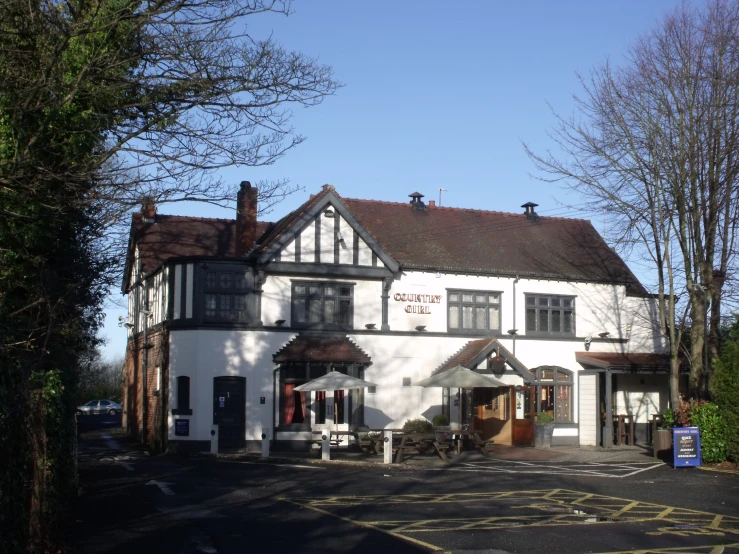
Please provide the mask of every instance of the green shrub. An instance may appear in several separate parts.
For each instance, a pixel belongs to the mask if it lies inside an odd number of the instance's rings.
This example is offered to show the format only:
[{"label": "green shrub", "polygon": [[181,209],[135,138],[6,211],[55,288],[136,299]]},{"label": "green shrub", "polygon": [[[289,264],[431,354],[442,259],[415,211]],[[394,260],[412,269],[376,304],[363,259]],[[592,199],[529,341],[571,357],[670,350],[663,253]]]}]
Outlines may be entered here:
[{"label": "green shrub", "polygon": [[729,428],[718,405],[714,403],[702,402],[693,404],[690,416],[692,424],[700,429],[701,452],[702,460],[706,462],[722,462],[727,459],[729,440]]},{"label": "green shrub", "polygon": [[449,417],[444,414],[438,414],[432,418],[432,425],[435,426],[448,426],[450,423]]},{"label": "green shrub", "polygon": [[402,428],[403,432],[410,433],[424,433],[433,431],[433,427],[431,423],[424,418],[419,418],[406,421]]},{"label": "green shrub", "polygon": [[665,409],[662,414],[663,421],[662,428],[666,429],[670,428],[675,427],[675,417],[674,413],[672,409]]},{"label": "green shrub", "polygon": [[735,431],[727,435],[727,456],[734,461],[739,461],[739,435],[736,431],[739,427],[739,319],[733,326],[728,339],[722,345],[720,359],[715,359],[713,364],[714,370],[710,384],[710,389],[713,401],[718,405],[727,429]]},{"label": "green shrub", "polygon": [[537,423],[544,424],[546,424],[553,423],[554,419],[552,415],[548,412],[542,412],[537,415]]}]

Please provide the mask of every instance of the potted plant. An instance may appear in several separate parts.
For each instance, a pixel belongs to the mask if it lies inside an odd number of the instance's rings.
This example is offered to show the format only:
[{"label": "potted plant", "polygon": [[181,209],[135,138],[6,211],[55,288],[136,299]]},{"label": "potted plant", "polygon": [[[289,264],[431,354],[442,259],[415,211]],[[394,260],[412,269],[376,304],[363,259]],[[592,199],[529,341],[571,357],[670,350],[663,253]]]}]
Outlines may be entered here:
[{"label": "potted plant", "polygon": [[535,447],[542,448],[549,448],[551,447],[554,424],[554,417],[548,412],[542,412],[537,415],[535,426]]},{"label": "potted plant", "polygon": [[448,417],[444,414],[438,414],[432,418],[432,424],[435,430],[442,431],[446,431],[450,430],[450,422]]},{"label": "potted plant", "polygon": [[675,425],[675,419],[673,410],[669,409],[665,409],[662,415],[661,422],[656,430],[653,441],[653,449],[654,457],[662,458],[665,457],[670,458],[672,455],[672,429]]}]

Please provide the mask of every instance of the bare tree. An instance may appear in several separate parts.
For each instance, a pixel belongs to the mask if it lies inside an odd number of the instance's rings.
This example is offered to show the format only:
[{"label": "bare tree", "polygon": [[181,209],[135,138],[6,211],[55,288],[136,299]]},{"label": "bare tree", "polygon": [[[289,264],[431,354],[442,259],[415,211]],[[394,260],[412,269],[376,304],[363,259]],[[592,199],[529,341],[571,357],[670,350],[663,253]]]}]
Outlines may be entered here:
[{"label": "bare tree", "polygon": [[606,62],[580,77],[583,96],[575,96],[576,114],[568,118],[558,117],[558,125],[549,133],[561,150],[557,152],[536,153],[524,145],[536,167],[549,175],[545,180],[561,181],[581,193],[589,210],[607,211],[617,235],[616,243],[623,248],[632,248],[648,258],[655,271],[662,327],[669,341],[672,364],[671,397],[674,406],[679,399],[678,380],[683,328],[690,322],[690,383],[693,394],[705,391],[708,370],[704,362],[704,327],[707,303],[711,304],[710,331],[712,356],[716,356],[726,277],[734,267],[734,245],[737,217],[737,179],[739,172],[739,4],[736,0],[713,0],[701,11],[684,4],[665,16],[660,26],[636,41],[620,68]]}]

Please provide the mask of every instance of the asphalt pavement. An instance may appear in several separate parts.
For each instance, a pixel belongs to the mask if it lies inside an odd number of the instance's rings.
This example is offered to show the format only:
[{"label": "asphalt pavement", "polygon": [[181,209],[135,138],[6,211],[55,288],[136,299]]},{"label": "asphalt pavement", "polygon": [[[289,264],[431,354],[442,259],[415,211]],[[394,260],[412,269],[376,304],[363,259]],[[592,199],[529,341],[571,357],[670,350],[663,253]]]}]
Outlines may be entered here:
[{"label": "asphalt pavement", "polygon": [[636,450],[626,453],[579,449],[541,453],[500,449],[487,458],[472,454],[439,466],[433,458],[399,465],[372,464],[355,458],[325,463],[314,458],[276,457],[263,460],[255,456],[155,456],[125,438],[113,425],[87,421],[79,440],[81,494],[70,539],[82,553],[140,553],[225,554],[249,552],[304,552],[373,553],[385,549],[394,552],[739,552],[739,475],[691,468],[675,469]]}]

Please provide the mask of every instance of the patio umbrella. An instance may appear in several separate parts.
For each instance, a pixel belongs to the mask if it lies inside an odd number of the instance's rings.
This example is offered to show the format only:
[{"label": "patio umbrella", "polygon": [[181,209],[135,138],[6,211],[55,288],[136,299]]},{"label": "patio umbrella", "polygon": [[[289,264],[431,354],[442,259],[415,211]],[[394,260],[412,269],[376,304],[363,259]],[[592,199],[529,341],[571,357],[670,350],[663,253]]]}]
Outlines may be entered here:
[{"label": "patio umbrella", "polygon": [[322,376],[294,388],[298,392],[306,392],[340,390],[374,387],[376,384],[335,371],[331,371]]},{"label": "patio umbrella", "polygon": [[465,389],[499,387],[507,386],[506,384],[492,376],[478,373],[463,366],[458,365],[448,370],[437,373],[424,380],[417,382],[416,385],[426,388],[432,387],[453,388],[461,388]]}]

